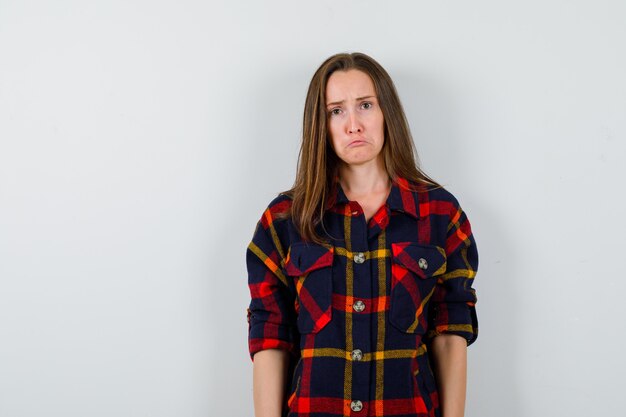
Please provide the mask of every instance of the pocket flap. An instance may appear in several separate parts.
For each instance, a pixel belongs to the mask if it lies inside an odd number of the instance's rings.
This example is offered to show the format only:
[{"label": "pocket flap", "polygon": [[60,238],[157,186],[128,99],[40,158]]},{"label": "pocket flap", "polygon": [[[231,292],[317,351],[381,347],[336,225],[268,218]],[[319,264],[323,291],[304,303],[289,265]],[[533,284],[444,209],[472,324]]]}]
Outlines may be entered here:
[{"label": "pocket flap", "polygon": [[446,257],[445,250],[439,246],[419,244],[414,242],[400,242],[396,243],[392,243],[392,251],[394,262],[399,264],[410,270],[423,279],[443,273],[446,269]]},{"label": "pocket flap", "polygon": [[334,249],[331,245],[327,247],[313,243],[299,242],[291,245],[287,254],[285,262],[285,270],[288,275],[293,276],[300,276],[314,270],[332,265],[333,259]]}]

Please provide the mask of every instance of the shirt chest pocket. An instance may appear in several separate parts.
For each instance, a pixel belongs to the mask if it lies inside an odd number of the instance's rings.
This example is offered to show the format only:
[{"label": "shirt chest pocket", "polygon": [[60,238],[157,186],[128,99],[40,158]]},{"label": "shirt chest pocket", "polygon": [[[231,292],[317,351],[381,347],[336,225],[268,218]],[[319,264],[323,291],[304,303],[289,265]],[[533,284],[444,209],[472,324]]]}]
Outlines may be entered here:
[{"label": "shirt chest pocket", "polygon": [[297,322],[300,334],[317,333],[330,322],[332,313],[332,268],[334,248],[311,243],[298,242],[290,246],[285,264],[285,271],[294,281],[297,293],[297,302],[296,306],[298,315]]},{"label": "shirt chest pocket", "polygon": [[437,281],[437,276],[445,272],[446,268],[446,259],[445,250],[438,246],[420,244],[413,242],[392,243],[391,286],[389,320],[393,326],[404,332],[425,334],[427,326],[427,304],[435,289]]}]

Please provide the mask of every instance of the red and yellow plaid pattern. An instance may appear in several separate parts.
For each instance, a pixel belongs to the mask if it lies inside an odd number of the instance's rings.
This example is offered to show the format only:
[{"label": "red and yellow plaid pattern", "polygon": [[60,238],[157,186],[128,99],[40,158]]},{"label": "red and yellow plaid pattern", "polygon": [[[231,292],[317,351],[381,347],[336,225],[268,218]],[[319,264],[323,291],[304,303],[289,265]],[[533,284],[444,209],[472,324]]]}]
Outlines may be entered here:
[{"label": "red and yellow plaid pattern", "polygon": [[291,352],[291,377],[286,392],[283,417],[382,416],[411,417],[440,417],[438,388],[430,364],[429,342],[439,334],[450,333],[464,337],[469,345],[476,340],[478,329],[475,307],[476,295],[472,285],[478,266],[478,252],[468,219],[455,197],[443,188],[412,191],[406,179],[396,177],[386,202],[367,223],[359,203],[348,200],[336,178],[319,233],[331,237],[326,246],[301,241],[290,219],[276,219],[276,214],[289,208],[292,200],[281,194],[271,202],[258,222],[246,255],[251,300],[248,311],[250,357],[260,350],[275,348]]}]

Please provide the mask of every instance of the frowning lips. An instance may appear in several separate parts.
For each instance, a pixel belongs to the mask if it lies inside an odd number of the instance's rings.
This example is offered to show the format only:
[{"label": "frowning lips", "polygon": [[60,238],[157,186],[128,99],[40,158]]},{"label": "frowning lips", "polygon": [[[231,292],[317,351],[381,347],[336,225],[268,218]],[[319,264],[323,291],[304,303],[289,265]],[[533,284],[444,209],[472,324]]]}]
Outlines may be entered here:
[{"label": "frowning lips", "polygon": [[348,147],[363,144],[367,142],[364,138],[359,138],[352,140],[348,145]]}]

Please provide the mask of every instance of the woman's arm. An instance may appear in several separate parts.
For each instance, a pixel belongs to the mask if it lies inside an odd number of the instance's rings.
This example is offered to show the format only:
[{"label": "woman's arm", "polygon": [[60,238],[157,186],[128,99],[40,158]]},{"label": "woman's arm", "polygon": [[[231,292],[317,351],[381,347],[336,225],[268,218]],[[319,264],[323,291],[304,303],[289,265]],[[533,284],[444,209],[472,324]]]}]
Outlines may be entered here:
[{"label": "woman's arm", "polygon": [[460,336],[452,334],[442,334],[435,337],[432,341],[431,348],[434,356],[435,374],[437,381],[442,417],[464,417],[466,390],[467,360],[467,340]]},{"label": "woman's arm", "polygon": [[286,350],[278,349],[265,349],[254,354],[253,367],[253,393],[255,417],[280,417],[282,412],[282,406],[284,399],[284,390],[285,386],[289,360],[289,354]]}]

